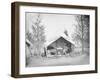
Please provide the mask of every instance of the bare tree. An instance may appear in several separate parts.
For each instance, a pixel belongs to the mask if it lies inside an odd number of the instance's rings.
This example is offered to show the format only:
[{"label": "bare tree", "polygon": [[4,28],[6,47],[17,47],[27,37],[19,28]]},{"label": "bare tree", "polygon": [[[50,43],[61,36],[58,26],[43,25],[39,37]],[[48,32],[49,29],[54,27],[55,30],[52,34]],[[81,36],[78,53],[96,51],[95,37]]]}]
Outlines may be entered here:
[{"label": "bare tree", "polygon": [[45,28],[44,27],[41,23],[42,23],[41,20],[42,22],[40,14],[38,14],[37,17],[36,21],[33,23],[32,28],[32,39],[33,49],[33,51],[34,49],[33,54],[38,55],[40,56],[43,52],[44,50],[45,36],[45,31],[44,33]]},{"label": "bare tree", "polygon": [[79,43],[80,44],[82,48],[82,52],[83,52],[85,47],[89,47],[89,16],[87,15],[77,15],[76,18],[77,25],[76,23],[75,27],[75,31],[73,35],[73,40],[78,44]]}]

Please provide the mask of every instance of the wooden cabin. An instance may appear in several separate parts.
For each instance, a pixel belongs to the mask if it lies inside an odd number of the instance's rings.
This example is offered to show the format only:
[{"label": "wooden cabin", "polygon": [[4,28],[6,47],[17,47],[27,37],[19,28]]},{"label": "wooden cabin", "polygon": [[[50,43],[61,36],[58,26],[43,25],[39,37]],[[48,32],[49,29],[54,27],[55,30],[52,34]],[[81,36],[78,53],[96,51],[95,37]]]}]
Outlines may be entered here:
[{"label": "wooden cabin", "polygon": [[59,55],[59,56],[69,54],[74,48],[74,44],[68,40],[61,36],[55,40],[47,46],[47,54],[52,56]]}]

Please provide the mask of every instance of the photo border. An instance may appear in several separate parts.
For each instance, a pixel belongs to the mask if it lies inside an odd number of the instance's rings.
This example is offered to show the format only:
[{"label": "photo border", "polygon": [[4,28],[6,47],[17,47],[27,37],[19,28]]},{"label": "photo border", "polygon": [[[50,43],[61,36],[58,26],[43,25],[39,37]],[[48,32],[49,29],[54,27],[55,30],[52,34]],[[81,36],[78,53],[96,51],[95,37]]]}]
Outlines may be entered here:
[{"label": "photo border", "polygon": [[[97,55],[98,57],[97,52],[98,49],[97,44],[98,44],[97,41],[98,37],[96,36],[98,36],[97,31],[98,30],[97,25],[98,24],[97,17],[97,7],[95,6],[86,6],[74,5],[70,5],[54,4],[39,3],[19,2],[13,2],[11,5],[11,76],[16,78],[35,77],[48,76],[52,76],[65,75],[80,74],[93,73],[97,73],[98,69],[97,71]],[[20,32],[19,28],[20,30],[19,26],[20,22],[19,17],[20,16],[19,12],[20,6],[35,6],[44,7],[48,7],[63,8],[78,9],[83,9],[94,10],[95,12],[95,70],[83,71],[66,72],[61,72],[57,73],[59,72],[51,73],[35,74],[21,74],[21,75],[19,74],[20,70],[20,66],[19,61],[20,63],[19,53],[20,55],[19,51],[20,53],[19,49],[20,51],[19,46],[20,40],[19,38]]]}]

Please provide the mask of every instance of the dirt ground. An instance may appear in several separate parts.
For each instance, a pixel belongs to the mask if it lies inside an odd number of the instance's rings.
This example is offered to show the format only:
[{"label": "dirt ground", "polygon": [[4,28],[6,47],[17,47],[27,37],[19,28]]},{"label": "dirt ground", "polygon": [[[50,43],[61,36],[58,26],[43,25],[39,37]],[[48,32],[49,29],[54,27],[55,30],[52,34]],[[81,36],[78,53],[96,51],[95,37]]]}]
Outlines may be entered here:
[{"label": "dirt ground", "polygon": [[47,66],[59,66],[72,65],[82,65],[89,64],[89,57],[88,53],[90,53],[86,50],[84,54],[79,53],[77,52],[73,52],[72,54],[65,56],[66,55],[62,56],[50,57],[38,57],[34,56],[29,59],[29,62],[27,66],[25,67],[34,67]]}]

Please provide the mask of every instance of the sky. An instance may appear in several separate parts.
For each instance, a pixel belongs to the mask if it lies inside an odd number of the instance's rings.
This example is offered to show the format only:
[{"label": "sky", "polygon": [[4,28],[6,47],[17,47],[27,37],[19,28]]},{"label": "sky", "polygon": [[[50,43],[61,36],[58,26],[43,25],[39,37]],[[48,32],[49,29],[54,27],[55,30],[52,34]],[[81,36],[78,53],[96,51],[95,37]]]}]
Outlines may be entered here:
[{"label": "sky", "polygon": [[[41,22],[42,20],[41,24],[44,25],[45,29],[46,40],[48,41],[53,39],[58,36],[59,36],[64,33],[64,30],[67,30],[68,32],[69,37],[71,37],[72,33],[73,35],[74,29],[75,19],[75,15],[65,14],[57,14],[43,13],[41,14],[40,12]],[[28,28],[31,32],[31,27],[33,23],[34,23],[36,19],[38,14],[36,13],[26,13],[26,30],[28,30]]]}]

